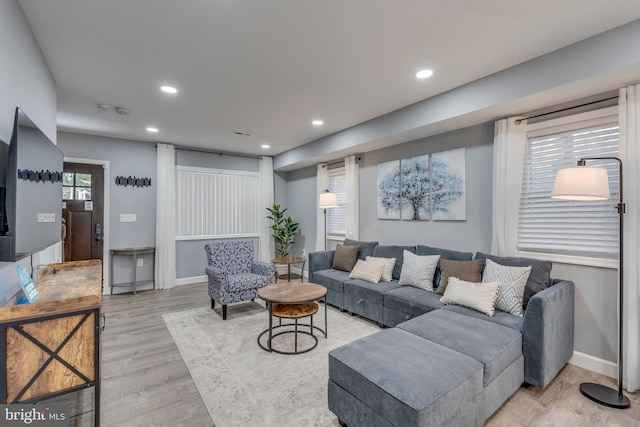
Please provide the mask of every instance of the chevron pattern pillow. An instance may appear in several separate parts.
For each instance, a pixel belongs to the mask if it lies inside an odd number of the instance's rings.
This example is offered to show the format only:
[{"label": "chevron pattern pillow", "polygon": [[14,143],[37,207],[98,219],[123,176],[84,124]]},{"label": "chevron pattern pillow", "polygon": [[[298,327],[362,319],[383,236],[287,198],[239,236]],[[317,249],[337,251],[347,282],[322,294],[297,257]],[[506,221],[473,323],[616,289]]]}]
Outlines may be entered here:
[{"label": "chevron pattern pillow", "polygon": [[522,317],[524,313],[523,308],[523,302],[525,286],[532,268],[531,266],[523,267],[518,267],[506,266],[496,263],[487,258],[482,278],[482,282],[499,282],[501,285],[496,303],[496,309],[503,311]]},{"label": "chevron pattern pillow", "polygon": [[424,256],[417,255],[407,250],[403,250],[403,261],[402,268],[399,280],[399,285],[407,285],[417,287],[429,291],[433,291],[433,280],[440,255]]}]

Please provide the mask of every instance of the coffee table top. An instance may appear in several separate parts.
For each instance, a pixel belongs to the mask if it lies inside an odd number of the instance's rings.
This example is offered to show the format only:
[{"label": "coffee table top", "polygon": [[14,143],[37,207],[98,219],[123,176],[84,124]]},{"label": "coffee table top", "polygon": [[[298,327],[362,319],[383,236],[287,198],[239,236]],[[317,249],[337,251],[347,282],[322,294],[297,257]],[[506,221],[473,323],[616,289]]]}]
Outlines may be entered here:
[{"label": "coffee table top", "polygon": [[258,290],[258,296],[265,301],[269,302],[291,304],[315,301],[325,296],[328,290],[323,286],[309,282],[284,282],[269,285]]}]

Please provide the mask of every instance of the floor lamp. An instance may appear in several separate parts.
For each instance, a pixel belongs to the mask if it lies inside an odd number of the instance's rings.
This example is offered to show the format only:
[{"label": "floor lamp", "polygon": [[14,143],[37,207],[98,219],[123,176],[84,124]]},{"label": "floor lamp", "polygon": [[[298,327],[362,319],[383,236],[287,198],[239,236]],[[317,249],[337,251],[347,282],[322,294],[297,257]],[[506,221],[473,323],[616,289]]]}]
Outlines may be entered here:
[{"label": "floor lamp", "polygon": [[338,207],[337,198],[336,194],[331,192],[327,189],[322,193],[320,194],[319,199],[319,208],[324,210],[324,237],[325,243],[324,248],[327,249],[327,209],[334,208]]},{"label": "floor lamp", "polygon": [[625,211],[625,205],[623,201],[623,178],[622,161],[616,157],[591,157],[580,159],[575,167],[560,169],[556,177],[551,198],[580,201],[591,201],[606,200],[610,198],[607,170],[600,167],[586,167],[586,160],[615,160],[619,167],[619,202],[617,206],[619,217],[619,329],[618,367],[619,373],[617,390],[595,383],[581,383],[580,388],[581,393],[595,402],[614,408],[626,408],[630,407],[630,401],[623,393],[623,269],[624,265],[623,246],[623,215]]}]

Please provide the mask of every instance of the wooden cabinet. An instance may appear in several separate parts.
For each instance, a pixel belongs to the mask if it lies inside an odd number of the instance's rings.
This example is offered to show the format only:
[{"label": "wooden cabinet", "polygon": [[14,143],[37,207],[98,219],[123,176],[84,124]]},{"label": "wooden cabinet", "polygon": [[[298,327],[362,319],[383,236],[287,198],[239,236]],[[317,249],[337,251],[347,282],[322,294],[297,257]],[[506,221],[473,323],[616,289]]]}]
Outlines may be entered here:
[{"label": "wooden cabinet", "polygon": [[32,403],[93,387],[95,400],[95,425],[99,426],[100,370],[100,319],[102,276],[102,265],[100,259],[53,264],[47,267],[37,281],[36,285],[40,295],[35,303],[0,307],[0,403]]}]

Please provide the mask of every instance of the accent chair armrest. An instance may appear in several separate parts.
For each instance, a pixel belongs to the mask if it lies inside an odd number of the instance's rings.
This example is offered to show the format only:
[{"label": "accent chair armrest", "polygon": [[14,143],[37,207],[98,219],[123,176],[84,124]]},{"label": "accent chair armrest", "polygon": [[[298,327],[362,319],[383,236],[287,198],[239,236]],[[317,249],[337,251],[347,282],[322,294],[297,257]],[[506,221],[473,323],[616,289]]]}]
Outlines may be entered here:
[{"label": "accent chair armrest", "polygon": [[220,269],[209,266],[205,268],[205,272],[207,275],[209,279],[209,281],[221,282],[226,281],[227,273],[223,271]]},{"label": "accent chair armrest", "polygon": [[335,251],[331,250],[332,251],[321,251],[313,252],[309,253],[309,281],[313,282],[314,280],[313,276],[316,271],[324,270],[332,268],[333,263],[333,259]]},{"label": "accent chair armrest", "polygon": [[276,268],[272,263],[260,261],[255,261],[250,268],[252,273],[264,276],[269,276],[275,278]]},{"label": "accent chair armrest", "polygon": [[534,295],[530,300],[525,312],[522,332],[523,336],[523,352],[525,360],[525,382],[542,388],[547,386],[572,356],[574,343],[574,282],[564,280],[558,282]]}]

